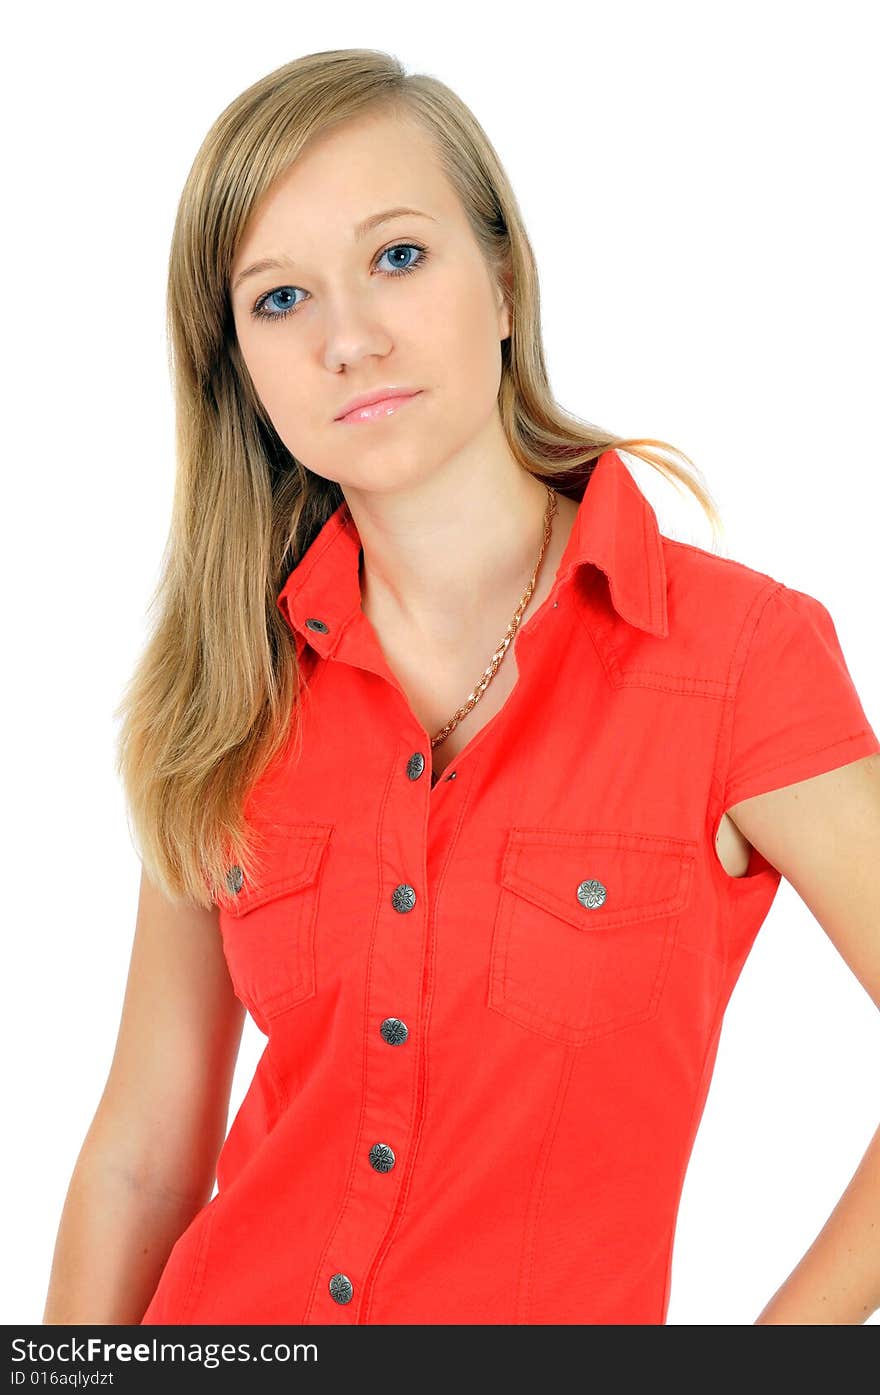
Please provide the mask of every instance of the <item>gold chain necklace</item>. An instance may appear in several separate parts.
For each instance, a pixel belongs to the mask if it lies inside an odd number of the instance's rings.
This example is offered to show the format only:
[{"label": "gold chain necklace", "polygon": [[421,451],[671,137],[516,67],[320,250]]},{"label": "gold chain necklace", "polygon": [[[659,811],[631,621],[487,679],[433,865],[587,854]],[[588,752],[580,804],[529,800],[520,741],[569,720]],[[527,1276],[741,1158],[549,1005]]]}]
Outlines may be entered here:
[{"label": "gold chain necklace", "polygon": [[497,672],[507,650],[518,630],[522,616],[532,596],[541,564],[552,533],[552,521],[557,509],[556,492],[546,485],[548,500],[544,518],[544,532],[540,552],[533,572],[503,639],[493,655],[479,682],[463,706],[459,708],[440,731],[431,738],[432,749],[442,743],[460,722],[473,708],[480,699]]}]

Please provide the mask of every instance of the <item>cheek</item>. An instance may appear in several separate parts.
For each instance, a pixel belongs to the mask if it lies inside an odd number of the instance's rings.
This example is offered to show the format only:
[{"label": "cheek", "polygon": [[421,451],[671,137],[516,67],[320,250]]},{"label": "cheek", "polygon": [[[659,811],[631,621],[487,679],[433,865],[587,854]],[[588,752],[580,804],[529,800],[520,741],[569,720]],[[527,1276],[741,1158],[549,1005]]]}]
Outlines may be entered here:
[{"label": "cheek", "polygon": [[293,354],[285,344],[282,326],[268,328],[253,338],[252,342],[242,349],[257,393],[270,413],[286,402],[299,376],[294,370]]},{"label": "cheek", "polygon": [[310,410],[314,412],[314,401],[310,403],[304,385],[308,380],[289,339],[285,335],[282,326],[268,328],[252,337],[245,333],[238,342],[257,395],[276,429],[289,448],[294,449],[290,437],[295,434],[297,423],[302,433],[302,424],[310,420]]},{"label": "cheek", "polygon": [[495,398],[500,380],[501,360],[500,333],[494,301],[488,288],[481,277],[464,277],[450,284],[442,297],[434,297],[419,317],[418,338],[435,369],[436,381],[455,391],[460,400],[487,397],[490,402]]}]

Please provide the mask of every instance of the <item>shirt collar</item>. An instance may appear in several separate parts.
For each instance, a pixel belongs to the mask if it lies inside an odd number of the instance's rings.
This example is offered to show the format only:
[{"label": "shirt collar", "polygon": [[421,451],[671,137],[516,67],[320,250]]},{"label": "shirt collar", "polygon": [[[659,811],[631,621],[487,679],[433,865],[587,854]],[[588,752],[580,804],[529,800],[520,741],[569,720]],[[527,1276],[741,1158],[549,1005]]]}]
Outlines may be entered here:
[{"label": "shirt collar", "polygon": [[[661,638],[668,635],[666,574],[661,536],[654,511],[616,450],[608,449],[596,459],[557,573],[560,580],[587,563],[598,567],[608,578],[611,602],[623,621]],[[277,605],[298,640],[310,642],[322,655],[333,651],[341,634],[360,609],[360,538],[345,500],[321,528],[278,594]]]}]

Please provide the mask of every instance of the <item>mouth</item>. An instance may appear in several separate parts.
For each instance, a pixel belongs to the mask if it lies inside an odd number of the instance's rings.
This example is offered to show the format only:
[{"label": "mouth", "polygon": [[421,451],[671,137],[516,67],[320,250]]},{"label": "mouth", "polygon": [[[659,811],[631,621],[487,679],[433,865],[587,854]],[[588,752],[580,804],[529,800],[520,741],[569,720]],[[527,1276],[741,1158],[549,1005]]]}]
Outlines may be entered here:
[{"label": "mouth", "polygon": [[408,403],[412,402],[422,395],[421,390],[414,393],[390,395],[361,407],[355,408],[335,420],[340,423],[352,424],[380,420],[393,415]]}]

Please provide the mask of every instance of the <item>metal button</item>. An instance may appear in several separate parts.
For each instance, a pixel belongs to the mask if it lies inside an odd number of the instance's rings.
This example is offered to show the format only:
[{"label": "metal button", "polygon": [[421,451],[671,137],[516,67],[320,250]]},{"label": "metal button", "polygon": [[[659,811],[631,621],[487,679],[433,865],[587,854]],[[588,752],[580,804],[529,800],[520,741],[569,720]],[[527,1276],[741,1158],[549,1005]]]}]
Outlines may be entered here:
[{"label": "metal button", "polygon": [[314,617],[308,617],[305,622],[307,627],[312,630],[324,634],[329,633],[329,628],[326,623],[319,619]]},{"label": "metal button", "polygon": [[408,1029],[404,1021],[395,1017],[388,1017],[381,1023],[380,1032],[385,1042],[391,1045],[396,1045],[405,1042],[408,1036]]},{"label": "metal button", "polygon": [[394,890],[391,898],[394,909],[402,913],[411,911],[416,903],[416,894],[414,888],[407,884],[399,884]]},{"label": "metal button", "polygon": [[370,1164],[377,1172],[389,1172],[395,1164],[395,1155],[391,1147],[383,1143],[376,1143],[371,1147],[369,1155]]},{"label": "metal button", "polygon": [[227,887],[231,894],[237,895],[241,889],[244,880],[241,866],[235,865],[228,870],[226,880]]},{"label": "metal button", "polygon": [[421,776],[425,768],[426,763],[423,754],[417,751],[410,756],[406,767],[406,772],[410,780],[415,780]]},{"label": "metal button", "polygon": [[599,880],[589,879],[580,883],[577,889],[577,898],[586,908],[591,909],[600,907],[605,903],[607,895],[606,887]]},{"label": "metal button", "polygon": [[342,1273],[336,1273],[330,1277],[328,1288],[332,1297],[338,1304],[345,1304],[351,1301],[353,1294],[353,1286],[348,1276]]}]

